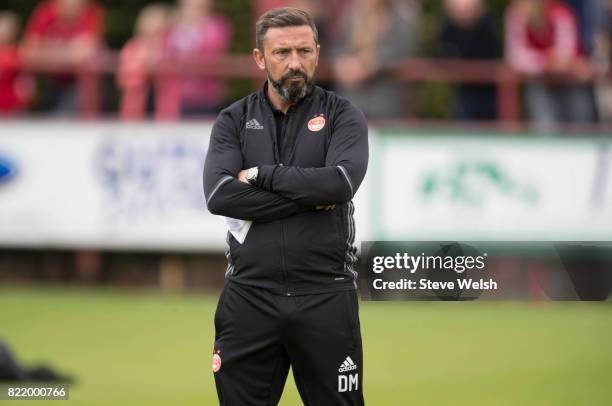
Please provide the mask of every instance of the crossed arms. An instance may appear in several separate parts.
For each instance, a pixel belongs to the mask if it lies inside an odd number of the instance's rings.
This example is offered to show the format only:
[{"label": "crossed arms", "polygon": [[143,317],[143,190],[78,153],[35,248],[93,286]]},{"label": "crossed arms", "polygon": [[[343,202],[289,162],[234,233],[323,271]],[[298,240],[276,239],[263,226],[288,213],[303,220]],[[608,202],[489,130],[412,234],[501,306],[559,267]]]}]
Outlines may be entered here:
[{"label": "crossed arms", "polygon": [[229,112],[225,111],[220,114],[213,128],[204,170],[204,190],[208,209],[211,213],[239,219],[263,222],[276,220],[307,211],[313,210],[318,206],[325,206],[344,203],[351,200],[363,180],[367,167],[368,153],[367,125],[364,116],[348,102],[344,102],[332,124],[332,137],[327,153],[325,166],[318,168],[304,168],[288,166],[270,165],[260,165],[256,186],[239,181],[238,174],[244,169],[239,137],[239,131]]}]

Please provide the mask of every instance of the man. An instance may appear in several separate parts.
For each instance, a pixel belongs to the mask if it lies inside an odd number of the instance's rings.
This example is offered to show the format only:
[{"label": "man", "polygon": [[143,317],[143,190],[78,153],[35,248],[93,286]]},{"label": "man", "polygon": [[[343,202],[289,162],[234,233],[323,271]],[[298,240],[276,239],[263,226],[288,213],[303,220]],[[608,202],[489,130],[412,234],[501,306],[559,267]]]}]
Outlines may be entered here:
[{"label": "man", "polygon": [[[480,60],[497,60],[502,56],[501,42],[497,34],[499,25],[487,8],[485,0],[444,0],[444,7],[445,14],[438,35],[439,56],[444,58],[453,59]],[[494,121],[497,116],[497,96],[495,86],[490,84],[462,84],[457,87],[454,98],[456,108],[455,113],[456,119],[468,121],[473,120]]]},{"label": "man", "polygon": [[204,185],[207,205],[211,213],[248,221],[228,234],[226,284],[220,298],[215,316],[216,333],[213,356],[213,368],[220,404],[229,406],[275,405],[279,402],[290,365],[303,402],[307,405],[363,405],[362,386],[363,366],[356,286],[353,208],[351,200],[365,175],[368,157],[367,126],[363,115],[346,100],[313,85],[319,53],[317,31],[309,14],[294,8],[277,8],[262,15],[256,25],[256,47],[252,54],[258,67],[266,71],[268,79],[262,89],[235,103],[221,112],[214,126],[204,170]]},{"label": "man", "polygon": [[63,73],[52,74],[42,97],[42,104],[56,113],[65,115],[76,112],[78,103],[91,103],[91,101],[77,100],[76,77],[72,72],[94,62],[97,54],[103,47],[104,11],[101,3],[94,0],[46,0],[39,3],[30,18],[24,34],[23,47],[23,56],[27,65],[53,67],[70,73]]},{"label": "man", "polygon": [[14,12],[0,12],[0,116],[11,115],[22,111],[26,109],[33,95],[33,89],[31,77],[23,72],[22,65],[22,60],[17,43],[17,38],[19,33],[20,25],[19,17]]},{"label": "man", "polygon": [[545,132],[556,131],[561,123],[585,124],[594,121],[595,113],[588,85],[590,73],[588,62],[580,45],[579,29],[575,15],[569,6],[560,0],[514,0],[507,8],[505,19],[505,46],[506,60],[513,69],[528,79],[525,86],[526,109],[536,131]]}]

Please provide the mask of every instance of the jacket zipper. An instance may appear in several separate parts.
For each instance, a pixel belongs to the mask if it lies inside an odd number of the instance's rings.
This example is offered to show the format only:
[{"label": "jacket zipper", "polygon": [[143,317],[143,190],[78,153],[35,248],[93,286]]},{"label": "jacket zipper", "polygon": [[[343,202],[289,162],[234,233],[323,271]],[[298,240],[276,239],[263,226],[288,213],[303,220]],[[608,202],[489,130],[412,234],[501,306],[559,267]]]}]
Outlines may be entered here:
[{"label": "jacket zipper", "polygon": [[285,295],[287,296],[291,296],[292,294],[290,290],[288,276],[285,261],[285,254],[284,250],[285,246],[284,237],[284,223],[282,219],[281,221],[281,263],[283,271],[283,273],[285,277],[285,289],[286,287]]},{"label": "jacket zipper", "polygon": [[[285,293],[287,297],[292,295],[290,288],[288,274],[286,266],[285,257],[285,225],[284,223],[285,219],[281,219],[281,261],[283,270],[285,277],[285,284],[286,291]],[[285,136],[286,130],[289,123],[289,116],[287,113],[283,119],[283,126],[281,134],[281,138]],[[283,166],[283,162],[279,162],[279,166]],[[279,161],[280,159],[280,151],[279,153]],[[286,112],[289,113],[289,110]]]},{"label": "jacket zipper", "polygon": [[[291,296],[292,294],[290,290],[289,282],[285,259],[285,230],[284,219],[281,219],[280,247],[281,249],[281,264],[283,273],[285,280],[285,296]],[[274,149],[276,161],[279,166],[283,166],[283,164],[280,160],[279,142],[276,142],[276,135],[274,135]],[[286,129],[287,123],[283,122],[282,130],[280,137],[283,137]],[[285,116],[283,119],[283,121],[289,117]],[[277,121],[272,117],[274,123]],[[275,127],[275,134],[277,130]]]}]

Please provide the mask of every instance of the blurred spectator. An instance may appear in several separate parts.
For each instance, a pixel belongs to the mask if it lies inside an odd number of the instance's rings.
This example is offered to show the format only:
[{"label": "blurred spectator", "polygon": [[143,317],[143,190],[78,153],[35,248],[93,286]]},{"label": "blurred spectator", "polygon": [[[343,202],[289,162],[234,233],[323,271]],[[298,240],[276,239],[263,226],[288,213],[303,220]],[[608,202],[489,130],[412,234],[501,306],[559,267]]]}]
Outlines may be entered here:
[{"label": "blurred spectator", "polygon": [[384,118],[399,117],[407,112],[404,103],[406,92],[404,88],[384,71],[396,62],[413,54],[417,46],[418,12],[415,3],[390,0],[356,0],[343,16],[336,43],[333,50],[334,59],[332,67],[333,75],[338,92],[349,99],[370,118]]},{"label": "blurred spectator", "polygon": [[593,122],[595,113],[592,108],[590,91],[586,82],[590,77],[589,68],[580,45],[577,22],[572,11],[568,6],[557,0],[516,0],[509,6],[506,16],[506,58],[514,69],[529,78],[526,89],[527,109],[531,120],[538,131],[550,131],[555,129],[560,122],[582,123]]},{"label": "blurred spectator", "polygon": [[[187,65],[212,60],[228,52],[231,38],[231,29],[229,23],[223,16],[213,13],[213,0],[179,0],[176,21],[169,34],[167,44],[167,57],[172,61],[179,61]],[[219,113],[225,97],[225,84],[218,79],[202,77],[196,74],[183,73],[178,79],[178,97],[182,116],[193,116]]]},{"label": "blurred spectator", "polygon": [[575,16],[578,26],[578,32],[580,40],[580,46],[586,55],[590,55],[592,51],[594,39],[594,31],[598,2],[601,0],[563,0],[572,10]]},{"label": "blurred spectator", "polygon": [[[445,18],[439,34],[440,56],[451,59],[471,59],[478,60],[499,59],[501,55],[501,45],[495,22],[492,17],[486,10],[482,0],[446,0],[444,4]],[[456,95],[457,118],[463,120],[495,120],[497,116],[496,111],[496,88],[491,85],[460,85]]]},{"label": "blurred spectator", "polygon": [[30,77],[22,73],[22,63],[18,48],[16,44],[19,28],[19,20],[17,15],[11,12],[0,12],[0,114],[8,114],[23,110],[28,104],[31,98],[33,89],[32,82]]},{"label": "blurred spectator", "polygon": [[[585,58],[589,59],[593,56],[595,39],[596,23],[599,18],[597,13],[601,12],[600,6],[601,0],[563,0],[572,10],[577,20],[580,47],[584,54]],[[599,117],[597,105],[595,98],[594,84],[589,82],[584,84],[589,93],[589,108],[593,111],[592,120],[593,122],[597,121]]]},{"label": "blurred spectator", "polygon": [[[30,19],[26,30],[23,48],[25,61],[32,66],[44,66],[60,70],[73,71],[95,62],[94,59],[102,44],[103,26],[103,9],[96,1],[82,0],[45,0],[38,5]],[[75,83],[76,79],[74,73],[59,73],[51,76],[48,86],[44,95],[43,105],[53,111],[60,113],[75,113],[77,104],[76,89]]]},{"label": "blurred spectator", "polygon": [[598,108],[600,115],[600,119],[608,122],[612,122],[612,80],[610,76],[611,72],[610,68],[612,60],[612,0],[598,0],[597,5],[597,10],[594,29],[594,44],[592,58],[593,67],[596,73],[596,89]]},{"label": "blurred spectator", "polygon": [[143,8],[140,12],[136,21],[134,37],[127,42],[121,51],[117,77],[118,85],[122,92],[120,115],[122,119],[136,120],[144,118],[145,114],[153,112],[155,106],[160,105],[159,99],[164,96],[162,81],[153,79],[151,71],[158,67],[163,57],[165,39],[169,25],[171,9],[164,4],[154,3]]},{"label": "blurred spectator", "polygon": [[299,7],[293,3],[292,5],[292,0],[254,0],[252,3],[252,11],[253,27],[257,20],[261,15],[269,10],[280,7],[288,6]]}]

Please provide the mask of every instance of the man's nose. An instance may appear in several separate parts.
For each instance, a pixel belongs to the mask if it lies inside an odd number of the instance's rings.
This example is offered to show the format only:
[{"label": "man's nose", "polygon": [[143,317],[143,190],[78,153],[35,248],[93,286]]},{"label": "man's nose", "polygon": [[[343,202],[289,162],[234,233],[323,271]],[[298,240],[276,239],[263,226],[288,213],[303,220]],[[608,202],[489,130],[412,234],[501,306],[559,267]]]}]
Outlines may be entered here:
[{"label": "man's nose", "polygon": [[301,62],[297,51],[293,51],[290,56],[288,63],[288,68],[291,70],[301,70]]}]

